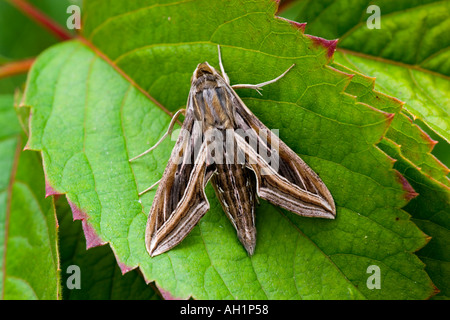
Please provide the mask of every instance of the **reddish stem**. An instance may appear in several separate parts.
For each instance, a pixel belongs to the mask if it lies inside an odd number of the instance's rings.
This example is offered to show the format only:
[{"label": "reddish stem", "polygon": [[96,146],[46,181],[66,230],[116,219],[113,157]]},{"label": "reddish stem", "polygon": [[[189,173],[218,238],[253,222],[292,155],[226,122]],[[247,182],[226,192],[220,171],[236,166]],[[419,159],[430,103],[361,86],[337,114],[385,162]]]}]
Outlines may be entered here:
[{"label": "reddish stem", "polygon": [[27,73],[31,67],[35,60],[35,58],[29,58],[31,59],[20,60],[22,61],[17,61],[5,64],[1,66],[0,67],[0,78],[17,75],[18,74]]},{"label": "reddish stem", "polygon": [[71,34],[52,19],[29,3],[24,0],[10,0],[11,4],[12,4],[19,10],[36,22],[43,27],[52,33],[57,37],[62,40],[68,40],[74,38]]}]

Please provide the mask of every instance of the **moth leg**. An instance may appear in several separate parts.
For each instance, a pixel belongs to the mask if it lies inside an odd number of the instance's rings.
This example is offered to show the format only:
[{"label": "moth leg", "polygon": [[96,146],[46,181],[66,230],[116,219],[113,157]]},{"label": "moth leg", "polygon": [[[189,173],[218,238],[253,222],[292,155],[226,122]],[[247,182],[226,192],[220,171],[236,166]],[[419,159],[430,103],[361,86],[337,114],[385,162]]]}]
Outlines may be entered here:
[{"label": "moth leg", "polygon": [[224,69],[221,56],[220,45],[218,45],[218,53],[219,63],[222,75],[227,84],[230,84],[230,82],[229,78],[226,73]]},{"label": "moth leg", "polygon": [[138,196],[141,196],[152,189],[157,185],[160,183],[161,179],[159,180],[151,186],[138,194]]},{"label": "moth leg", "polygon": [[153,150],[166,138],[171,134],[176,121],[181,112],[184,116],[186,109],[181,109],[177,111],[172,118],[172,119],[166,132],[156,144],[141,154],[129,160],[129,162],[133,161],[147,154]]},{"label": "moth leg", "polygon": [[291,66],[284,72],[276,78],[262,83],[251,85],[253,84],[240,84],[232,85],[231,87],[234,89],[239,89],[244,88],[253,89],[257,91],[260,95],[262,95],[260,91],[258,90],[262,90],[262,87],[273,83],[279,80],[287,74],[295,65],[294,63],[292,66]]}]

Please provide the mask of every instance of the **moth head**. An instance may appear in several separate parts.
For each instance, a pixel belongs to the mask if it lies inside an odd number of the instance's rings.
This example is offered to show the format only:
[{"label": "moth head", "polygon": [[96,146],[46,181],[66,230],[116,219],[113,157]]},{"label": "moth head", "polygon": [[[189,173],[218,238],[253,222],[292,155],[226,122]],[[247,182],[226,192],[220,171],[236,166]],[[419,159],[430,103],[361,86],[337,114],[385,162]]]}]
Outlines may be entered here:
[{"label": "moth head", "polygon": [[198,64],[198,65],[193,74],[191,81],[192,82],[196,81],[199,78],[205,75],[211,74],[212,75],[218,74],[217,73],[217,71],[211,66],[206,62]]}]

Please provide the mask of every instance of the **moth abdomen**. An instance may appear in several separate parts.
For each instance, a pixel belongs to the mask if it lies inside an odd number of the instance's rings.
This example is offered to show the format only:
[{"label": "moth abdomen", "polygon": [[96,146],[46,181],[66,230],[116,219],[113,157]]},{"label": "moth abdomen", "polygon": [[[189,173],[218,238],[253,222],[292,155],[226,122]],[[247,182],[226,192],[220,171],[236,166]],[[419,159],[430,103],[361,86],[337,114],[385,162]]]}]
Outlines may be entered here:
[{"label": "moth abdomen", "polygon": [[256,231],[254,214],[257,194],[256,189],[255,178],[253,172],[241,164],[218,164],[216,167],[216,172],[211,179],[211,183],[213,186],[224,211],[236,230],[239,239],[246,249],[249,254],[252,255],[256,244]]}]

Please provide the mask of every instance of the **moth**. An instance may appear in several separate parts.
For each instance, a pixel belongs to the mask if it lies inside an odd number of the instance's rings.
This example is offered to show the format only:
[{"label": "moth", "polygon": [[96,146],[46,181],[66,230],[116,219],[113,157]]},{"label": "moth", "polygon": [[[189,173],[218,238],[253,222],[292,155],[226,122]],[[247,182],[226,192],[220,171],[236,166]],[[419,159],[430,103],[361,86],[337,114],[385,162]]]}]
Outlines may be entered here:
[{"label": "moth", "polygon": [[[139,194],[141,195],[159,184],[148,219],[145,236],[146,248],[152,257],[170,250],[182,241],[210,208],[204,189],[207,183],[211,183],[224,211],[236,230],[237,236],[249,255],[253,255],[256,244],[255,207],[259,197],[301,216],[316,217],[334,219],[336,214],[335,204],[332,195],[316,173],[276,135],[268,134],[269,130],[248,108],[234,90],[240,88],[255,89],[259,94],[262,87],[278,81],[290,71],[293,65],[277,78],[256,85],[246,84],[231,85],[223,66],[219,45],[218,52],[221,74],[206,62],[199,64],[192,75],[191,86],[187,102],[187,108],[179,110],[173,117],[168,130],[156,145],[131,160],[135,160],[151,151],[170,135],[179,114],[185,115],[181,130],[161,180]],[[275,162],[269,163],[268,156]]]}]

